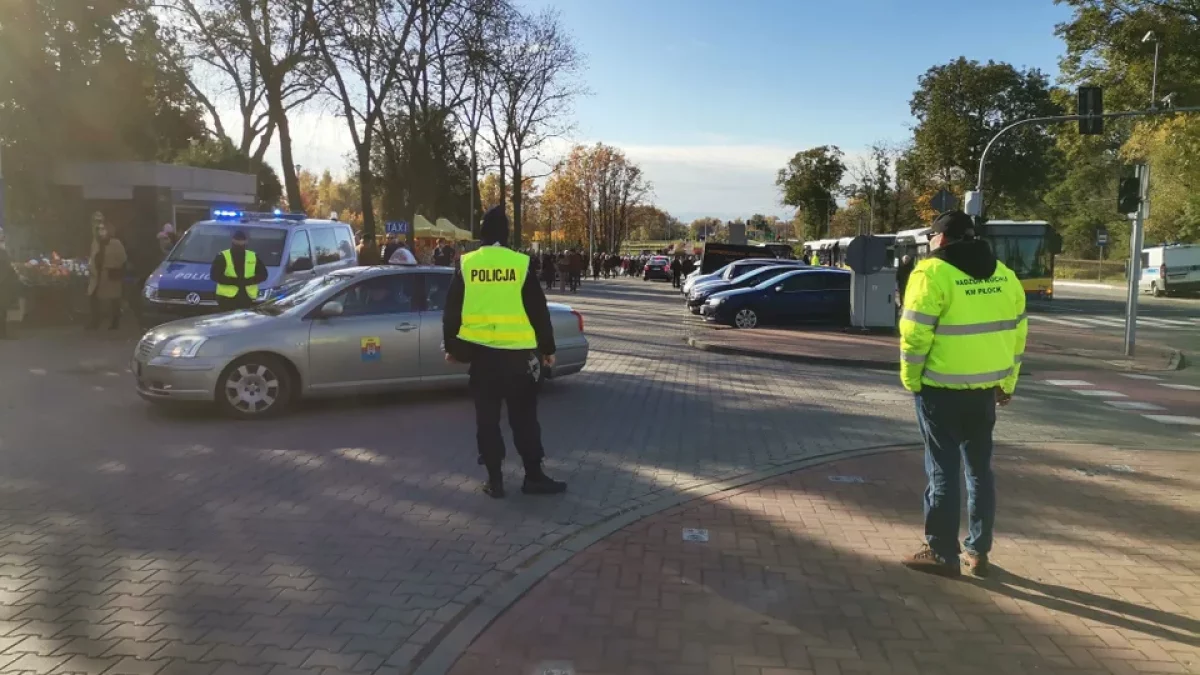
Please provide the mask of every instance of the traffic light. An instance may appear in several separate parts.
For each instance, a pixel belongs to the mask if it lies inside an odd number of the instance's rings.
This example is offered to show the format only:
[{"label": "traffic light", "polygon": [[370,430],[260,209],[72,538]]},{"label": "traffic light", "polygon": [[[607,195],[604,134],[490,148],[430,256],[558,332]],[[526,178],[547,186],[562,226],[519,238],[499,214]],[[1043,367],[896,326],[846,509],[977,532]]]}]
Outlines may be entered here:
[{"label": "traffic light", "polygon": [[1140,206],[1140,179],[1137,177],[1126,177],[1120,179],[1118,193],[1118,211],[1123,214],[1128,214],[1136,212]]},{"label": "traffic light", "polygon": [[1103,133],[1104,121],[1102,116],[1104,111],[1103,106],[1102,88],[1094,86],[1083,86],[1078,88],[1077,97],[1077,115],[1084,117],[1079,120],[1079,134],[1084,135],[1099,135]]}]

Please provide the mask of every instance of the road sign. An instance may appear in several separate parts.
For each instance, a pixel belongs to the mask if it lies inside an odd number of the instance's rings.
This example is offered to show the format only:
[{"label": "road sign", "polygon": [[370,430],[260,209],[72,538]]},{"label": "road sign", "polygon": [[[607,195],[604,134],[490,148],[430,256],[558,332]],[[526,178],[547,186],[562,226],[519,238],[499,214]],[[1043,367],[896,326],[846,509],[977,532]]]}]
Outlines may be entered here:
[{"label": "road sign", "polygon": [[940,213],[944,213],[951,210],[955,209],[957,205],[957,199],[948,190],[942,189],[931,198],[930,203],[931,208]]},{"label": "road sign", "polygon": [[385,232],[388,234],[408,234],[408,222],[402,220],[400,221],[387,221],[385,224]]},{"label": "road sign", "polygon": [[1096,237],[1097,245],[1101,247],[1106,246],[1108,242],[1108,231],[1104,228],[1098,228],[1096,232]]}]

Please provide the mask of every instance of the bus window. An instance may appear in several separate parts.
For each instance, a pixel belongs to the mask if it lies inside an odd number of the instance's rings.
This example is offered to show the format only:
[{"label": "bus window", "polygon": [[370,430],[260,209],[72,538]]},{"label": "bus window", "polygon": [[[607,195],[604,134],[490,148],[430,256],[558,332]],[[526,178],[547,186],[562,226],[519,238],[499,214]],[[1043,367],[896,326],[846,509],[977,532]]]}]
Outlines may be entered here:
[{"label": "bus window", "polygon": [[987,237],[997,258],[1014,271],[1018,278],[1022,279],[1039,278],[1050,276],[1049,262],[1050,258],[1045,246],[1045,241],[1043,237],[998,236],[1000,237]]}]

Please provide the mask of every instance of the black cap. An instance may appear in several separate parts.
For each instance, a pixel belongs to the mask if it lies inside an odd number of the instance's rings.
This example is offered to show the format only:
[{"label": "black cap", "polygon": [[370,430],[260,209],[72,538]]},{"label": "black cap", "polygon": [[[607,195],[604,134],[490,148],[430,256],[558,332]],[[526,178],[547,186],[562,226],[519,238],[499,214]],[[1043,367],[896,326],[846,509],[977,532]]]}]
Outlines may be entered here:
[{"label": "black cap", "polygon": [[943,213],[936,218],[931,227],[931,234],[944,234],[951,239],[966,239],[974,236],[974,220],[962,211],[955,210]]},{"label": "black cap", "polygon": [[484,214],[480,230],[480,240],[483,245],[498,243],[502,245],[507,245],[509,236],[509,222],[503,206],[495,206]]},{"label": "black cap", "polygon": [[245,232],[241,230],[235,230],[232,236],[232,240],[237,241],[247,241],[248,238]]}]

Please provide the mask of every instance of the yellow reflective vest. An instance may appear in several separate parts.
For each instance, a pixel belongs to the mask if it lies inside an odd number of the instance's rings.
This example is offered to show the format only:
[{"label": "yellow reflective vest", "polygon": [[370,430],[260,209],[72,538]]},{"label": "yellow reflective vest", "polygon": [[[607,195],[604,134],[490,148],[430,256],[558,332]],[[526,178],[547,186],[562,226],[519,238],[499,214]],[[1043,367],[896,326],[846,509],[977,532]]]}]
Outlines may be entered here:
[{"label": "yellow reflective vest", "polygon": [[984,389],[999,386],[1010,395],[1015,389],[1026,344],[1028,326],[1025,310],[1025,293],[1014,272],[999,261],[992,277],[977,280],[944,260],[928,257],[916,266],[908,281],[900,323],[901,343],[901,376],[903,387],[917,393],[925,386],[952,389]]},{"label": "yellow reflective vest", "polygon": [[515,350],[534,349],[537,345],[535,332],[524,308],[522,291],[530,264],[529,256],[500,246],[487,246],[461,257],[461,271],[464,282],[464,295],[461,326],[457,336],[465,341],[493,348]]},{"label": "yellow reflective vest", "polygon": [[[257,262],[256,254],[248,248],[245,252],[245,261],[242,279],[248,280],[253,279],[256,273]],[[227,298],[233,298],[238,295],[239,287],[235,285],[217,284],[216,291],[216,296]],[[229,278],[239,278],[233,262],[231,250],[227,249],[222,254],[225,260],[225,276]],[[258,297],[258,285],[251,285],[246,287],[246,293],[252,301]]]}]

